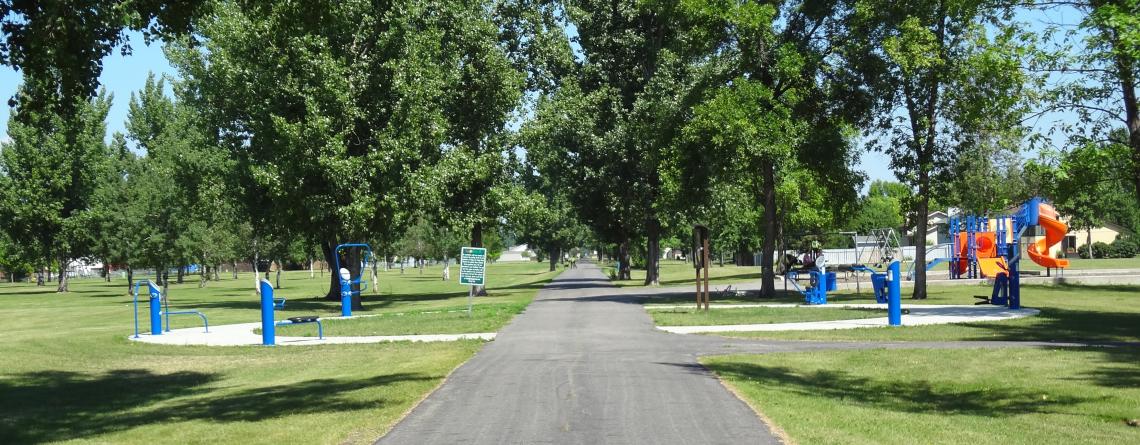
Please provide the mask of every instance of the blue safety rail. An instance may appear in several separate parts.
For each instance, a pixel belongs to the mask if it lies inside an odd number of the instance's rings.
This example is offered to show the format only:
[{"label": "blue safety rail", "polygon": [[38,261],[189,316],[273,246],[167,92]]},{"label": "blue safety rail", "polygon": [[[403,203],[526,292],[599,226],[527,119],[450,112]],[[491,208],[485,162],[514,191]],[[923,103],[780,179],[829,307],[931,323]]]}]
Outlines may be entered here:
[{"label": "blue safety rail", "polygon": [[[134,338],[139,338],[138,296],[139,288],[145,284],[149,293],[151,335],[160,335],[164,332],[170,332],[169,315],[196,314],[203,320],[205,332],[208,333],[208,318],[202,313],[194,310],[178,311],[170,311],[167,300],[162,298],[162,289],[151,280],[140,280],[135,283],[132,291],[134,315]],[[164,317],[166,326],[163,330],[163,323]]]},{"label": "blue safety rail", "polygon": [[[275,322],[274,325],[277,326],[295,324],[302,324],[315,323],[318,328],[318,337],[323,340],[323,326],[319,318],[314,318],[306,320],[301,320],[289,319]],[[296,317],[299,318],[305,318],[303,317]]]},{"label": "blue safety rail", "polygon": [[[134,321],[134,334],[133,338],[140,338],[139,331],[138,302],[138,294],[139,288],[143,285],[148,285],[151,287],[155,287],[149,280],[139,280],[134,284],[132,292],[133,299]],[[159,329],[159,333],[161,333],[161,329]]]},{"label": "blue safety rail", "polygon": [[209,333],[208,324],[208,320],[206,316],[202,313],[198,311],[192,310],[187,310],[183,311],[164,311],[167,321],[166,332],[170,332],[169,315],[190,315],[192,314],[197,315],[202,319],[204,326],[205,333]]},{"label": "blue safety rail", "polygon": [[[336,246],[334,253],[335,268],[334,273],[340,274],[341,267],[340,258],[340,254],[341,250],[352,248],[362,249],[364,254],[361,259],[360,271],[359,275],[346,277],[340,275],[340,281],[342,304],[342,316],[347,317],[351,317],[352,297],[360,295],[364,291],[368,289],[368,283],[363,279],[365,266],[373,256],[371,248],[368,244],[358,243],[348,243]],[[353,290],[354,285],[358,286],[358,289]]]}]

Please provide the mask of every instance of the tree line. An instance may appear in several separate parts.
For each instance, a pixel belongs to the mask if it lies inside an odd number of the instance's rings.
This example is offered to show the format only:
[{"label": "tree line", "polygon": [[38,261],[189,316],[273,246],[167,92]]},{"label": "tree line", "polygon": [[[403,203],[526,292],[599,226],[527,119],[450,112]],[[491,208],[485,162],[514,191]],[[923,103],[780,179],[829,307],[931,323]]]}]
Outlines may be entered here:
[{"label": "tree line", "polygon": [[[495,0],[424,2],[59,0],[38,5],[0,0],[1,62],[22,72],[0,166],[1,256],[6,264],[64,265],[83,256],[162,269],[193,263],[210,267],[306,249],[332,263],[336,244],[365,240],[387,252],[404,243],[410,231],[437,232],[477,247],[500,232],[537,247],[554,262],[570,249],[587,245],[618,257],[625,280],[636,258],[647,270],[646,284],[657,283],[662,246],[685,239],[693,222],[711,226],[717,250],[760,254],[764,294],[775,293],[773,259],[788,234],[821,232],[851,225],[871,211],[910,219],[923,235],[932,201],[990,213],[1036,193],[1052,198],[1070,215],[1103,215],[1106,187],[1135,207],[1140,179],[1140,116],[1136,96],[1140,6],[1135,0],[1072,2],[823,0],[750,2],[693,1]],[[177,78],[149,80],[132,98],[127,133],[104,142],[110,97],[98,89],[101,60],[118,46],[128,51],[127,30],[141,30],[147,40],[162,41]],[[875,189],[864,199],[857,195],[866,177],[854,167],[868,149],[884,153],[904,190]],[[1047,25],[1031,19],[1062,8],[1080,15],[1078,23]],[[925,298],[925,249],[917,249],[915,298]],[[1076,117],[1065,122],[1044,128],[1040,121],[1060,111]]]}]

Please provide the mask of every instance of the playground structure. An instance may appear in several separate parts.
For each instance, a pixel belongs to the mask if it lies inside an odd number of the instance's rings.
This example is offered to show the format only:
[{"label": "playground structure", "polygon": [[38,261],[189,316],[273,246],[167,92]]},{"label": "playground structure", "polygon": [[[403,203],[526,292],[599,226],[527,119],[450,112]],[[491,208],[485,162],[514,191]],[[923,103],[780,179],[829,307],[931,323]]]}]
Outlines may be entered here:
[{"label": "playground structure", "polygon": [[1049,248],[1061,242],[1068,230],[1068,226],[1059,221],[1056,210],[1039,198],[1032,198],[1011,214],[992,217],[968,215],[950,218],[950,232],[952,239],[953,256],[950,260],[950,279],[991,278],[994,284],[993,291],[989,297],[982,297],[982,304],[1005,305],[1012,309],[1020,309],[1020,279],[1019,262],[1021,258],[1021,241],[1030,227],[1042,226],[1046,236],[1026,246],[1026,253],[1033,262],[1044,267],[1064,269],[1069,266],[1068,260],[1049,256]]},{"label": "playground structure", "polygon": [[209,326],[207,317],[199,311],[194,310],[174,311],[169,311],[169,300],[162,295],[162,289],[151,280],[140,280],[135,283],[132,290],[134,315],[134,338],[140,338],[138,306],[139,289],[142,285],[146,285],[149,293],[149,310],[151,335],[163,335],[165,318],[165,332],[171,331],[169,317],[171,315],[197,315],[202,319],[205,332],[209,334]]}]

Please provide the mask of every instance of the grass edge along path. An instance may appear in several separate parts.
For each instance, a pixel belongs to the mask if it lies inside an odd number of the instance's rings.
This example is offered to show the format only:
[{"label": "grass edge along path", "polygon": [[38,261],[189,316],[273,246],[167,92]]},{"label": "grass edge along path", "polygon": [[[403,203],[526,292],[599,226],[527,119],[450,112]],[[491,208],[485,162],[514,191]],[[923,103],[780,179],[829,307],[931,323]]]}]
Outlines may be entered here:
[{"label": "grass edge along path", "polygon": [[885,309],[848,308],[840,307],[779,307],[711,308],[707,311],[688,308],[655,309],[650,307],[646,309],[657,326],[698,326],[723,325],[765,324],[844,320],[874,318],[887,316]]},{"label": "grass edge along path", "polygon": [[[1111,342],[1140,342],[1140,286],[1086,285],[1022,285],[1022,299],[1023,307],[1041,310],[1036,316],[999,321],[917,326],[907,326],[907,316],[903,315],[903,327],[876,327],[838,330],[716,333],[721,336],[789,340],[855,341],[920,341],[981,340]],[[989,293],[989,286],[929,286],[929,299],[919,301],[903,298],[903,304],[974,304],[973,295]],[[835,298],[836,302],[849,303],[865,303],[873,301],[866,294],[861,299],[840,295]]]},{"label": "grass edge along path", "polygon": [[1140,443],[1140,428],[1127,426],[1125,421],[1140,416],[1140,348],[1018,348],[998,349],[924,350],[920,349],[840,351],[704,357],[700,360],[743,400],[789,435],[794,443],[809,444],[934,443],[972,445],[978,443],[1026,444]]}]

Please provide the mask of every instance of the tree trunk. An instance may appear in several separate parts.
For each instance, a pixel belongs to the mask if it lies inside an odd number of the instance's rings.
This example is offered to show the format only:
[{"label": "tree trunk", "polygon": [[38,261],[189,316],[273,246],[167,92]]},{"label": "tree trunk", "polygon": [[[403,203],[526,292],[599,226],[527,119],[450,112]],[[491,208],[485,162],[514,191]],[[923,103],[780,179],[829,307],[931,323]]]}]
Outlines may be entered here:
[{"label": "tree trunk", "polygon": [[557,267],[557,259],[560,254],[558,247],[550,243],[548,250],[551,254],[549,264],[549,271],[555,271]]},{"label": "tree trunk", "polygon": [[1124,44],[1118,38],[1113,41],[1115,59],[1124,105],[1126,127],[1128,132],[1132,158],[1132,171],[1137,201],[1140,202],[1140,106],[1135,89],[1137,61],[1130,56],[1133,54],[1119,47]]},{"label": "tree trunk", "polygon": [[377,295],[380,294],[378,284],[377,258],[372,257],[371,271],[371,278],[372,288],[373,294]]},{"label": "tree trunk", "polygon": [[647,243],[646,266],[646,277],[644,283],[646,285],[659,285],[659,279],[660,243],[660,222],[655,216],[651,216],[647,222]]},{"label": "tree trunk", "polygon": [[417,259],[417,260],[419,267],[419,274],[423,276],[425,265],[426,267],[426,262],[424,259],[420,258],[421,259]]},{"label": "tree trunk", "polygon": [[106,282],[111,282],[112,268],[112,267],[109,262],[105,261],[104,260],[103,277],[104,277]]},{"label": "tree trunk", "polygon": [[64,293],[68,292],[68,279],[67,268],[69,261],[64,258],[60,258],[57,293]]},{"label": "tree trunk", "polygon": [[1094,259],[1093,253],[1092,242],[1091,227],[1086,228],[1087,240],[1086,244],[1088,252],[1088,259]]},{"label": "tree trunk", "polygon": [[220,267],[220,264],[215,264],[212,266],[213,274],[213,280],[216,281],[220,281],[219,271]]},{"label": "tree trunk", "polygon": [[257,254],[255,253],[253,258],[251,261],[251,265],[253,272],[252,277],[253,275],[256,292],[260,295],[260,285],[261,277],[260,272],[258,266],[259,259]]},{"label": "tree trunk", "polygon": [[187,267],[183,265],[179,265],[181,266],[178,266],[177,271],[176,282],[179,284],[183,284],[184,280],[185,270],[186,272]]},{"label": "tree trunk", "polygon": [[128,292],[131,292],[133,289],[134,281],[134,277],[133,268],[128,264],[126,268],[127,276],[127,280]]},{"label": "tree trunk", "polygon": [[618,275],[618,280],[631,280],[630,249],[629,251],[630,242],[627,234],[623,238],[623,240],[619,245],[618,258],[620,262],[620,269]]},{"label": "tree trunk", "polygon": [[275,260],[276,266],[275,289],[281,289],[280,281],[282,268],[282,264],[281,260]]},{"label": "tree trunk", "polygon": [[199,274],[200,272],[199,288],[203,288],[207,285],[210,275],[209,267],[205,265],[202,265]]},{"label": "tree trunk", "polygon": [[[483,247],[482,234],[482,223],[476,222],[472,228],[471,237],[472,247]],[[485,286],[475,286],[474,293],[477,296],[486,296],[487,294]]]},{"label": "tree trunk", "polygon": [[920,300],[927,298],[926,248],[925,244],[928,227],[929,203],[929,188],[926,184],[929,180],[929,174],[920,171],[920,181],[915,212],[916,222],[916,231],[914,235],[915,255],[913,268],[914,272],[914,288],[912,298]]},{"label": "tree trunk", "polygon": [[235,280],[239,279],[237,269],[238,265],[238,261],[235,259],[233,260],[232,261],[232,278]]},{"label": "tree trunk", "polygon": [[[324,298],[325,300],[334,301],[339,301],[340,295],[339,270],[331,270],[336,266],[335,249],[337,245],[335,241],[327,241],[321,241],[320,245],[325,263],[330,270],[329,281],[329,289]],[[326,267],[322,264],[322,271]]]},{"label": "tree trunk", "polygon": [[308,257],[308,262],[310,274],[310,279],[316,278],[315,277],[315,273],[313,265],[313,261],[312,256]]},{"label": "tree trunk", "polygon": [[444,267],[442,273],[442,280],[445,281],[449,281],[450,277],[449,267],[450,265],[450,258],[445,258],[444,261]]},{"label": "tree trunk", "polygon": [[762,194],[764,222],[764,235],[761,245],[761,296],[770,298],[775,296],[773,258],[775,249],[777,216],[776,207],[776,191],[775,168],[772,162],[766,162],[761,166],[762,184]]}]

